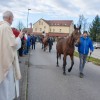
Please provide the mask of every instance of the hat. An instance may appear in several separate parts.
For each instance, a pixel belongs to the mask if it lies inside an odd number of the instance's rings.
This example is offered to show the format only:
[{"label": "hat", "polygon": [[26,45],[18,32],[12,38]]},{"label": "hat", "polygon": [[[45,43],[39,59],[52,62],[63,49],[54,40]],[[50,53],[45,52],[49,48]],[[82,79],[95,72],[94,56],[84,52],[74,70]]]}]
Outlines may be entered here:
[{"label": "hat", "polygon": [[84,31],[83,34],[85,33],[88,34],[88,32],[86,31]]}]

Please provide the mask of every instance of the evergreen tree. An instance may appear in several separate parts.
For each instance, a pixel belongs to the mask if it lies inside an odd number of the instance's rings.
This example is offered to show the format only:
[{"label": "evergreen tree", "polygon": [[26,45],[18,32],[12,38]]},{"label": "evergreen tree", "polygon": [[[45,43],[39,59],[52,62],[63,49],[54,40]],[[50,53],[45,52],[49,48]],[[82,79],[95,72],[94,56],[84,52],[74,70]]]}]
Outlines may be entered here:
[{"label": "evergreen tree", "polygon": [[90,26],[89,30],[90,36],[91,37],[93,41],[98,42],[100,42],[100,19],[98,15],[97,15]]}]

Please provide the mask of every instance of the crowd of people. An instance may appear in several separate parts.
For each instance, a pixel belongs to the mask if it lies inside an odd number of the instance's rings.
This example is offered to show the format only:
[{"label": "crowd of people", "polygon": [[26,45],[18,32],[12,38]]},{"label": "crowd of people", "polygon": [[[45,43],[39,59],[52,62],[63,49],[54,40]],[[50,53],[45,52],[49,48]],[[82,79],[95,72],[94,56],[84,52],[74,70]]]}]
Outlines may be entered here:
[{"label": "crowd of people", "polygon": [[28,34],[28,36],[24,31],[24,34],[21,40],[21,48],[17,51],[19,51],[19,56],[27,55],[29,52],[30,48],[34,49],[35,51],[35,47],[36,37],[33,35]]}]

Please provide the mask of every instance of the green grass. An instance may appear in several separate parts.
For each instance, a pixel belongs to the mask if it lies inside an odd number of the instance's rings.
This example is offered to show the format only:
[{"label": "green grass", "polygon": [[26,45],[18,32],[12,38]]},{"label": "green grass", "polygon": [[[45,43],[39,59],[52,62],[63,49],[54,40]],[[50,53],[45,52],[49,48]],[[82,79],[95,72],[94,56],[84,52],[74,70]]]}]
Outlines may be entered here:
[{"label": "green grass", "polygon": [[[100,59],[99,59],[92,57],[87,57],[87,61],[90,62],[92,62],[96,65],[100,66]],[[77,53],[75,50],[74,55],[74,56],[79,57],[78,51]]]}]

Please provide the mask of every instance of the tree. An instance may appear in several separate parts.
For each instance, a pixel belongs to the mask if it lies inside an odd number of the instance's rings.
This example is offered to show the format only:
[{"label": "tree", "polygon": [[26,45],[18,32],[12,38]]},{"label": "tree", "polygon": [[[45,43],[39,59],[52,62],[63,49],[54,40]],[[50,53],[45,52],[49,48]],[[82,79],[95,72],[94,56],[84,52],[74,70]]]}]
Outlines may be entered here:
[{"label": "tree", "polygon": [[79,15],[78,26],[82,25],[81,26],[81,31],[86,31],[87,25],[87,18],[84,17],[84,15]]},{"label": "tree", "polygon": [[20,30],[22,30],[24,27],[23,23],[19,21],[18,26],[17,24],[17,29]]},{"label": "tree", "polygon": [[89,30],[90,36],[91,37],[93,41],[98,42],[100,42],[100,19],[98,15],[97,15],[90,26]]}]

